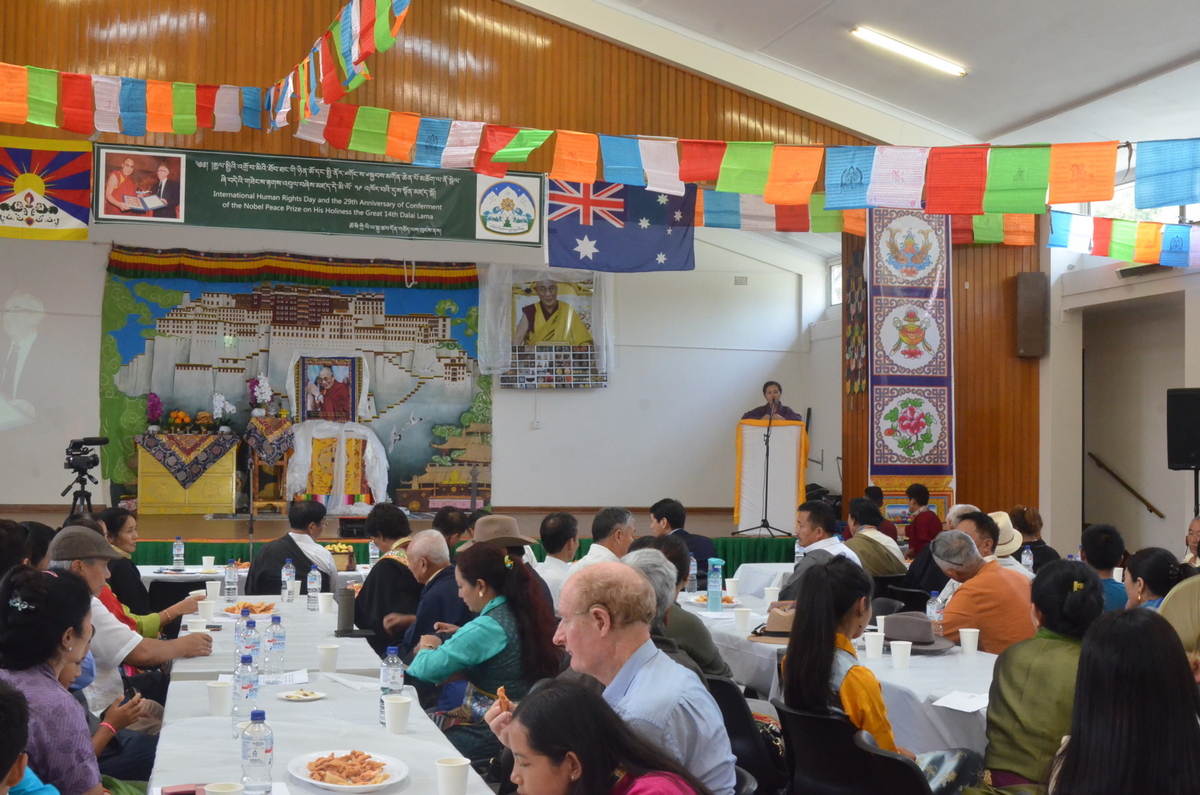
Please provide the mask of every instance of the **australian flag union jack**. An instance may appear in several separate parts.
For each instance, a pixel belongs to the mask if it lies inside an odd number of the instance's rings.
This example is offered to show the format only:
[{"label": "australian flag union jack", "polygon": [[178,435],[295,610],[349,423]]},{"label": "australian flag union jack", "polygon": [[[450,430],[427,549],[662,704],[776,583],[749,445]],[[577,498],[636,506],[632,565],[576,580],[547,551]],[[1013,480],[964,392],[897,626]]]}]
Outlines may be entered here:
[{"label": "australian flag union jack", "polygon": [[551,266],[611,272],[636,272],[694,270],[694,231],[696,187],[687,184],[685,196],[679,197],[649,191],[642,187],[602,182],[591,184],[550,180],[548,192],[548,230],[549,262]]}]

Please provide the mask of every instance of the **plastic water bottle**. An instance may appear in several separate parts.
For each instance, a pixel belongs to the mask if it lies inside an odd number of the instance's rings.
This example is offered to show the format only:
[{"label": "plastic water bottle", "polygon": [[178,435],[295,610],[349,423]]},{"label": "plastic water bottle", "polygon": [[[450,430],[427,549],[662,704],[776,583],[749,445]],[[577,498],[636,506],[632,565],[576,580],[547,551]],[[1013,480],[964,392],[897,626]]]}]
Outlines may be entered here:
[{"label": "plastic water bottle", "polygon": [[694,554],[689,553],[689,573],[687,582],[685,587],[687,593],[695,593],[697,590],[698,572],[697,563]]},{"label": "plastic water bottle", "polygon": [[369,553],[369,565],[374,566],[380,558],[380,550],[373,540],[371,540],[368,547]]},{"label": "plastic water bottle", "polygon": [[926,613],[931,622],[935,636],[943,636],[943,631],[944,607],[939,597],[939,591],[933,591],[926,605]]},{"label": "plastic water bottle", "polygon": [[239,723],[251,719],[251,713],[256,709],[259,683],[258,671],[249,655],[243,655],[233,675],[232,733],[235,738],[239,736]]},{"label": "plastic water bottle", "polygon": [[244,608],[240,612],[239,616],[235,623],[233,638],[234,644],[235,666],[239,663],[243,654],[243,636],[249,619],[250,611]]},{"label": "plastic water bottle", "polygon": [[257,628],[255,620],[251,619],[247,621],[246,626],[242,634],[242,656],[250,656],[253,664],[257,669],[261,669],[262,661],[261,655],[262,643],[262,636]]},{"label": "plastic water bottle", "polygon": [[311,612],[317,611],[319,607],[318,595],[321,590],[321,576],[317,566],[313,565],[307,576],[307,610]]},{"label": "plastic water bottle", "polygon": [[722,602],[723,590],[723,568],[725,561],[719,558],[709,558],[709,563],[707,582],[707,613],[720,613],[723,608]]},{"label": "plastic water bottle", "polygon": [[1021,558],[1021,564],[1028,570],[1032,571],[1034,563],[1034,557],[1030,545],[1025,545]]},{"label": "plastic water bottle", "polygon": [[265,710],[256,709],[251,712],[251,722],[241,734],[242,777],[241,782],[246,795],[264,795],[271,791],[272,770],[274,747],[273,731],[265,721]]},{"label": "plastic water bottle", "polygon": [[380,672],[380,685],[381,693],[379,707],[379,720],[381,725],[385,725],[385,705],[382,697],[389,695],[401,695],[404,681],[405,667],[398,655],[398,647],[387,647],[386,656],[381,665]]},{"label": "plastic water bottle", "polygon": [[223,598],[225,603],[236,603],[238,594],[238,570],[234,559],[229,559],[224,575]]},{"label": "plastic water bottle", "polygon": [[283,673],[284,667],[286,644],[286,632],[281,622],[281,616],[274,615],[266,631],[265,638],[265,650],[263,656],[263,671],[266,675],[275,676]]},{"label": "plastic water bottle", "polygon": [[184,544],[180,536],[177,536],[173,544],[173,567],[183,567],[185,558],[185,549]]},{"label": "plastic water bottle", "polygon": [[290,558],[286,559],[281,572],[281,599],[286,602],[290,602],[294,600],[289,589],[289,583],[295,582],[295,567]]}]

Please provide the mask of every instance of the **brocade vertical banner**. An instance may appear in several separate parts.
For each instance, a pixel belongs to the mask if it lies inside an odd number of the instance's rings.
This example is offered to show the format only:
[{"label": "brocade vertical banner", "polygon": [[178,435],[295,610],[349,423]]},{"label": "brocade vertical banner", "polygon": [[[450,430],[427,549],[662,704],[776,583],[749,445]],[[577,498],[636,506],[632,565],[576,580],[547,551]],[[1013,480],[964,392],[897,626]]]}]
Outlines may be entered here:
[{"label": "brocade vertical banner", "polygon": [[868,211],[867,264],[869,376],[871,439],[868,474],[870,482],[884,490],[890,518],[906,521],[903,493],[909,484],[919,482],[927,486],[941,516],[952,502],[955,481],[951,304],[951,246],[949,217],[896,209],[872,209]]}]

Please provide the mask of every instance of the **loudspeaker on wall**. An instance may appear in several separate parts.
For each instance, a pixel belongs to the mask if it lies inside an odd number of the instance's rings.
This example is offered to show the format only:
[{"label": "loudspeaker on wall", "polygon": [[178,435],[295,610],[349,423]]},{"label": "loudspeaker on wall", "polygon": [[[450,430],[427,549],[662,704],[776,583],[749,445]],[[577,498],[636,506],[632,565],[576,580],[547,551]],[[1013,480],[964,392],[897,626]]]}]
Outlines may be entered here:
[{"label": "loudspeaker on wall", "polygon": [[1017,351],[1016,356],[1023,358],[1041,358],[1048,354],[1050,294],[1048,274],[1040,272],[1026,272],[1017,274],[1016,332]]},{"label": "loudspeaker on wall", "polygon": [[1188,470],[1200,467],[1200,388],[1167,389],[1167,435],[1168,467],[1172,470]]}]

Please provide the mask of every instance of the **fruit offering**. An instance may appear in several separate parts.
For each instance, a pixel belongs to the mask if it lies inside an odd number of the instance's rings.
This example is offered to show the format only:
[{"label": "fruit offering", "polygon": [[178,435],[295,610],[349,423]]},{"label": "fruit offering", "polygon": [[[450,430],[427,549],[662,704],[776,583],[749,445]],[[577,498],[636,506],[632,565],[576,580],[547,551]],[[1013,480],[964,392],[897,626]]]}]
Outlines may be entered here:
[{"label": "fruit offering", "polygon": [[191,424],[192,418],[185,412],[181,410],[176,410],[169,413],[169,423],[177,425],[186,425]]},{"label": "fruit offering", "polygon": [[326,549],[333,553],[353,553],[353,549],[349,544],[341,543],[331,544],[325,545]]}]

